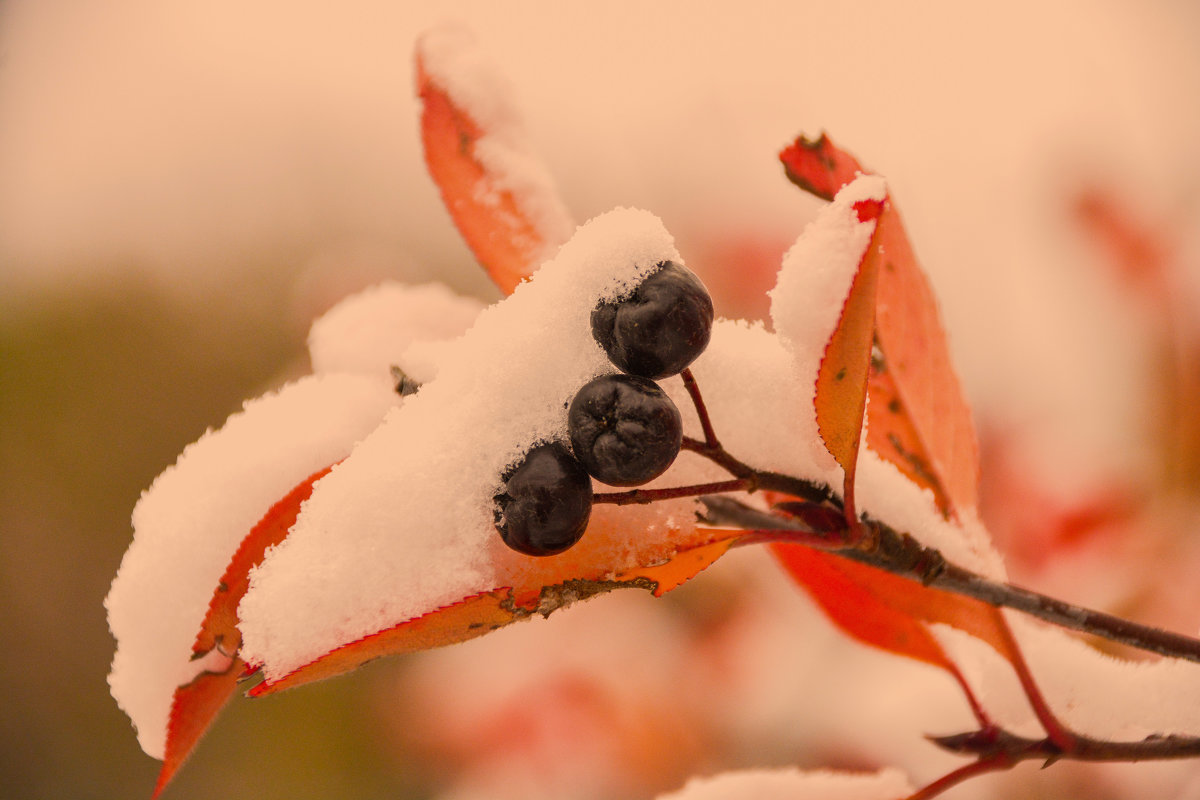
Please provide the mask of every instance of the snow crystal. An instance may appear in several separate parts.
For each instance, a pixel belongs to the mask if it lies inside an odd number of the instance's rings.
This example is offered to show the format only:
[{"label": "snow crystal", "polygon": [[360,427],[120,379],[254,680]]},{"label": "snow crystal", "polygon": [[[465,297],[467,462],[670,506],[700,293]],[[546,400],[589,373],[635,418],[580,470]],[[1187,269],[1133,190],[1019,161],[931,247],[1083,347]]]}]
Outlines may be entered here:
[{"label": "snow crystal", "polygon": [[712,777],[691,779],[681,790],[660,796],[658,800],[795,800],[800,797],[806,800],[897,800],[910,794],[914,791],[905,776],[897,770],[889,769],[873,773],[848,773],[825,770],[803,771],[796,768],[749,770],[724,773]]},{"label": "snow crystal", "polygon": [[[567,240],[575,227],[570,214],[560,200],[552,176],[529,142],[522,123],[517,114],[512,88],[480,50],[471,30],[459,25],[447,24],[426,32],[417,43],[418,56],[428,76],[451,97],[454,103],[466,111],[485,133],[474,143],[474,154],[491,176],[493,191],[509,191],[521,210],[534,224],[549,249]],[[546,252],[542,257],[549,258],[554,253]]]},{"label": "snow crystal", "polygon": [[625,295],[662,260],[680,260],[670,237],[655,216],[621,208],[583,225],[557,255],[505,300],[485,310],[465,335],[446,348],[438,376],[396,410],[317,486],[290,534],[251,574],[251,586],[240,607],[245,660],[261,664],[272,680],[343,644],[495,585],[491,554],[500,544],[493,525],[492,497],[501,489],[500,475],[536,442],[565,438],[565,405],[581,385],[611,367],[590,332],[590,313],[599,300]]},{"label": "snow crystal", "polygon": [[429,343],[456,338],[468,329],[485,306],[481,301],[457,295],[442,284],[405,285],[389,282],[361,292],[342,301],[313,324],[308,342],[314,373],[353,372],[388,374],[390,366],[397,366],[417,382],[431,381],[436,371],[436,352]]},{"label": "snow crystal", "polygon": [[218,431],[209,433],[183,451],[176,464],[160,475],[139,501],[133,513],[134,537],[106,600],[109,626],[118,643],[109,680],[113,696],[134,722],[142,747],[151,756],[162,758],[173,690],[196,676],[206,665],[191,661],[191,648],[216,587],[239,543],[269,508],[303,479],[346,455],[355,442],[374,428],[398,399],[388,379],[344,374],[305,378],[275,393],[249,402]]}]

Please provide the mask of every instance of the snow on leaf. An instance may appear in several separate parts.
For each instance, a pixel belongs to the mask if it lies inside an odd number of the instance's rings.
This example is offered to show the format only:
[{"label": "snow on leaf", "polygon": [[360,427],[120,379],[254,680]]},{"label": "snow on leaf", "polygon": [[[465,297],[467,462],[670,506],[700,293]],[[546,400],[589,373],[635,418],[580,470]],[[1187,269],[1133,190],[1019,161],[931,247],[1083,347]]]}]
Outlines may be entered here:
[{"label": "snow on leaf", "polygon": [[243,540],[217,586],[193,648],[193,658],[201,657],[217,647],[228,653],[235,653],[240,645],[240,635],[236,610],[249,585],[249,570],[261,561],[267,549],[283,540],[299,514],[301,503],[311,495],[314,483],[327,474],[331,468],[327,467],[311,475],[275,504]]},{"label": "snow on leaf", "polygon": [[346,372],[382,375],[397,367],[419,384],[431,380],[436,373],[437,351],[443,344],[468,330],[485,306],[481,301],[456,294],[442,284],[407,285],[394,282],[386,282],[343,299],[313,323],[307,340],[313,373]]},{"label": "snow on leaf", "polygon": [[[863,264],[877,270],[873,330],[857,329],[857,348],[877,345],[867,392],[867,447],[895,466],[913,482],[931,491],[944,514],[974,516],[978,501],[979,454],[971,414],[955,372],[933,292],[917,262],[897,211],[889,196],[880,206],[875,232],[863,256]],[[790,177],[807,176],[798,184],[824,198],[862,168],[824,135],[814,145],[801,138],[781,154]]]},{"label": "snow on leaf", "polygon": [[117,643],[109,683],[114,697],[131,718],[144,751],[162,759],[172,696],[177,686],[186,685],[208,666],[206,660],[193,659],[193,645],[219,581],[237,547],[268,509],[306,476],[345,456],[354,442],[376,426],[398,399],[388,378],[345,374],[306,377],[262,398],[246,402],[245,409],[186,449],[173,467],[168,468],[141,497],[133,513],[134,537],[105,602],[110,626]]},{"label": "snow on leaf", "polygon": [[[346,673],[378,657],[418,651],[463,642],[536,614],[546,616],[575,602],[620,588],[641,588],[659,596],[689,580],[724,554],[745,531],[709,529],[695,531],[695,543],[682,545],[668,557],[609,573],[602,549],[584,547],[570,559],[536,571],[523,587],[501,587],[477,594],[343,645],[275,680],[267,680],[250,690],[251,696],[260,696]],[[593,526],[588,529],[593,541],[605,536]],[[594,561],[589,567],[580,562]]]},{"label": "snow on leaf", "polygon": [[[251,574],[251,586],[239,607],[245,661],[262,666],[268,680],[274,680],[344,645],[496,586],[550,586],[558,581],[530,581],[542,562],[526,557],[514,558],[494,529],[493,498],[501,489],[501,477],[534,443],[565,437],[565,405],[581,385],[612,366],[591,335],[590,312],[602,297],[618,296],[664,260],[682,260],[659,219],[645,212],[621,208],[581,226],[553,259],[506,299],[483,311],[471,329],[444,349],[436,377],[408,399],[319,482],[290,533]],[[623,509],[603,537],[593,531],[612,509],[597,510],[586,538],[602,546],[604,570],[573,572],[587,578],[664,557],[694,529],[689,501],[643,509]],[[576,547],[562,556],[563,564],[587,551]]]},{"label": "snow on leaf", "polygon": [[527,143],[508,90],[484,61],[470,33],[456,27],[444,27],[426,33],[419,42],[416,55],[417,91],[422,101],[421,134],[427,166],[461,235],[496,284],[507,294],[569,237],[574,226],[547,171]]},{"label": "snow on leaf", "polygon": [[241,643],[236,609],[248,586],[248,575],[251,568],[261,561],[267,549],[282,541],[299,514],[301,503],[311,495],[313,484],[330,471],[328,467],[308,477],[272,507],[247,535],[232,558],[215,591],[193,647],[193,659],[201,659],[216,650],[232,661],[224,669],[203,672],[189,683],[177,688],[173,695],[163,763],[155,789],[156,797],[169,782],[234,692],[246,665],[236,654]]},{"label": "snow on leaf", "polygon": [[[969,525],[976,521],[978,454],[970,413],[953,370],[932,291],[920,270],[890,198],[878,188],[867,194],[866,177],[840,188],[853,160],[823,136],[817,146],[802,141],[785,152],[784,162],[823,193],[836,191],[832,205],[806,233],[822,244],[814,253],[798,247],[798,259],[805,267],[820,260],[821,253],[835,252],[842,271],[854,270],[817,373],[814,402],[821,438],[845,472],[844,504],[849,521],[858,520],[854,504],[855,479],[862,429],[866,425],[867,447],[918,487],[929,490],[942,514]],[[980,709],[962,675],[926,626],[935,623],[949,624],[989,644],[1012,665],[1044,722],[1053,725],[1003,615],[989,604],[934,589],[830,554],[781,545],[773,549],[778,558],[838,626],[864,643],[944,668],[959,681],[976,711]],[[796,290],[777,289],[779,302],[799,296]],[[788,320],[782,307],[776,318]]]}]

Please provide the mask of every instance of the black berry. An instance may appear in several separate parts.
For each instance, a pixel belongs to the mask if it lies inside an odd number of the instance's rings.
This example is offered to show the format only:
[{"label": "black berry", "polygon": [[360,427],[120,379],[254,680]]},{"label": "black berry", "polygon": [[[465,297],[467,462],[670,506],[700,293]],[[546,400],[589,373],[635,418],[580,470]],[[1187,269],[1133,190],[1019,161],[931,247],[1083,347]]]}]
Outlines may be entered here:
[{"label": "black berry", "polygon": [[503,540],[510,548],[531,556],[548,556],[567,550],[581,538],[586,528],[592,505],[592,484],[586,470],[563,443],[553,442],[534,446],[519,464],[506,474],[503,492],[495,497],[495,524]]},{"label": "black berry", "polygon": [[702,282],[690,271],[675,262],[668,261],[663,263],[641,283],[631,295],[619,300],[602,302],[591,314],[592,334],[615,365],[624,372],[652,379],[658,379],[679,373],[703,352],[709,341],[714,314],[711,299]]},{"label": "black berry", "polygon": [[576,456],[590,474],[606,484],[617,486],[633,486],[645,483],[663,473],[673,462],[680,450],[682,435],[681,415],[674,403],[653,381],[633,375],[611,374],[594,379],[579,390],[568,409],[568,432]]}]

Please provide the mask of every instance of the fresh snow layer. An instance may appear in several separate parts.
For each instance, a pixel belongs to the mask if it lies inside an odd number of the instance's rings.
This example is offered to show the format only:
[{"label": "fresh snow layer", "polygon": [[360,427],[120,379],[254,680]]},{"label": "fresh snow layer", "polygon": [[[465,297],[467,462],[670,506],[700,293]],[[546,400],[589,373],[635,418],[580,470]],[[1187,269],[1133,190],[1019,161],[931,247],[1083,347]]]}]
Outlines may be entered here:
[{"label": "fresh snow layer", "polygon": [[409,377],[418,382],[430,381],[436,372],[438,342],[456,338],[469,328],[484,307],[482,301],[457,295],[442,284],[427,284],[412,286],[389,282],[361,292],[340,302],[315,322],[310,331],[308,343],[314,373],[347,372],[388,375],[391,366],[400,367]]},{"label": "fresh snow layer", "polygon": [[113,696],[135,725],[141,746],[150,755],[162,759],[171,700],[175,688],[192,680],[205,666],[205,662],[191,662],[191,648],[215,589],[237,547],[266,511],[304,478],[347,455],[354,443],[371,431],[398,400],[387,374],[376,377],[341,374],[305,378],[257,400],[247,402],[243,411],[231,416],[222,429],[210,432],[184,450],[174,466],[167,469],[142,496],[133,513],[134,537],[106,600],[109,624],[117,645],[109,681]]},{"label": "fresh snow layer", "polygon": [[[520,209],[541,235],[545,246],[541,260],[551,257],[555,248],[570,237],[575,227],[570,214],[560,199],[552,176],[529,142],[523,123],[517,113],[512,89],[481,50],[470,30],[460,25],[446,24],[426,32],[417,43],[418,56],[428,77],[479,125],[484,134],[475,141],[474,154],[488,172],[493,192],[509,191]],[[493,198],[478,197],[483,203]]]},{"label": "fresh snow layer", "polygon": [[849,773],[824,770],[806,771],[794,768],[729,772],[706,778],[694,778],[678,791],[659,796],[658,800],[895,800],[908,796],[914,791],[905,776],[897,770],[889,769],[874,773]]},{"label": "fresh snow layer", "polygon": [[268,679],[275,679],[341,645],[495,585],[494,551],[503,547],[493,525],[493,497],[501,488],[500,476],[535,443],[565,438],[565,407],[580,385],[612,367],[590,333],[590,313],[599,300],[625,295],[662,260],[681,260],[659,219],[648,213],[620,208],[582,226],[557,255],[508,298],[483,312],[468,332],[446,349],[436,379],[426,384],[318,484],[289,536],[251,574],[251,586],[240,607],[244,659],[263,666]]}]

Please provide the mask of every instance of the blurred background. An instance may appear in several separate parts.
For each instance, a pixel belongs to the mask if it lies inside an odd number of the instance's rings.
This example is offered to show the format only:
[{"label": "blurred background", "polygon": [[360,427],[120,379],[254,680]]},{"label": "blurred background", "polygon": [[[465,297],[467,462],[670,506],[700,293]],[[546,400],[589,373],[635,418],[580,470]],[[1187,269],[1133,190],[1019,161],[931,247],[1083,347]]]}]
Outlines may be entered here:
[{"label": "blurred background", "polygon": [[[304,341],[311,320],[346,294],[381,280],[438,281],[489,300],[498,298],[457,237],[421,162],[412,89],[412,42],[423,29],[450,18],[466,22],[512,84],[531,133],[580,221],[620,204],[659,213],[726,316],[760,317],[779,257],[821,205],[786,183],[775,154],[798,134],[824,131],[888,179],[936,292],[985,445],[985,512],[1018,577],[1037,587],[1187,631],[1197,630],[1195,503],[1200,448],[1191,391],[1200,381],[1195,308],[1200,288],[1200,7],[1185,0],[902,4],[789,2],[695,3],[280,2],[276,0],[60,3],[8,0],[0,6],[0,634],[0,795],[6,798],[147,798],[159,763],[145,756],[104,683],[113,648],[101,603],[131,536],[128,516],[139,494],[186,446],[254,396],[308,370]],[[919,737],[968,720],[943,676],[845,643],[757,554],[739,554],[668,598],[612,597],[445,652],[375,664],[354,675],[285,695],[232,705],[171,787],[167,797],[650,797],[694,773],[741,765],[901,766],[925,781],[952,765]],[[1054,768],[1020,796],[1200,797],[1200,769],[1178,765],[1131,772]],[[1032,771],[978,781],[959,796],[1001,796]]]}]

